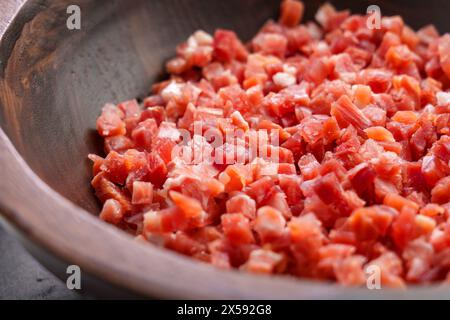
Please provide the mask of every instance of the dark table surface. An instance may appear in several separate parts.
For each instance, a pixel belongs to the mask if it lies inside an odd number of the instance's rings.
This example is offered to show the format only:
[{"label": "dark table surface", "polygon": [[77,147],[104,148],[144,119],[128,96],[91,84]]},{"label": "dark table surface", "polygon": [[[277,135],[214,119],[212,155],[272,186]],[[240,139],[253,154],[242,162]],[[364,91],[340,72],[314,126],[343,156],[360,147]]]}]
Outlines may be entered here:
[{"label": "dark table surface", "polygon": [[74,291],[68,289],[65,283],[53,275],[38,263],[22,246],[19,241],[6,231],[0,224],[0,299],[79,299],[83,297],[80,294]]}]

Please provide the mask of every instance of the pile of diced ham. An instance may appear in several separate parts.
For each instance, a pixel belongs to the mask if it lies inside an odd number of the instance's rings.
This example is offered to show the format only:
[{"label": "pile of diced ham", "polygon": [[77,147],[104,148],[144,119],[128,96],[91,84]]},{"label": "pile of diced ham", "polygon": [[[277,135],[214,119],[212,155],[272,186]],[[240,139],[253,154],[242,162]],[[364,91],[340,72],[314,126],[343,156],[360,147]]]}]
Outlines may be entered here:
[{"label": "pile of diced ham", "polygon": [[[337,10],[329,4],[323,5],[316,14],[317,23],[300,24],[305,6],[298,0],[284,0],[278,22],[268,21],[250,42],[244,44],[233,31],[218,29],[213,36],[199,30],[176,48],[177,56],[166,63],[169,79],[152,86],[152,94],[139,103],[135,100],[105,105],[97,123],[98,132],[104,138],[106,158],[91,154],[94,177],[91,184],[103,205],[100,218],[146,240],[225,269],[232,268],[264,274],[280,274],[332,281],[349,286],[365,286],[373,265],[379,269],[381,286],[402,287],[409,283],[427,283],[450,280],[450,92],[450,34],[440,36],[432,24],[415,32],[398,16],[382,18],[380,29],[371,29],[367,16]],[[278,141],[263,146],[267,154],[278,153],[277,161],[248,152],[250,133],[264,132],[277,135]],[[218,149],[237,161],[220,163],[212,159],[190,162],[172,152],[181,145],[195,156],[199,152],[216,153]],[[245,132],[243,137],[213,148],[213,141],[201,133],[207,131],[225,134],[238,130]]]}]

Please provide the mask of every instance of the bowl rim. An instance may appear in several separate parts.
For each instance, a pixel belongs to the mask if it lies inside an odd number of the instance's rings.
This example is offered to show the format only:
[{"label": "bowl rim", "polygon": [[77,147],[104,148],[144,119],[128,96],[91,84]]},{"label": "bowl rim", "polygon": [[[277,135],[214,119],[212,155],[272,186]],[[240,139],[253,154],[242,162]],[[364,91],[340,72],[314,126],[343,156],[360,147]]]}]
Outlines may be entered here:
[{"label": "bowl rim", "polygon": [[[148,297],[203,299],[369,299],[450,298],[450,288],[438,284],[425,287],[411,287],[406,290],[391,289],[387,290],[370,290],[363,288],[347,288],[328,283],[299,279],[287,276],[261,276],[233,270],[222,270],[171,251],[136,240],[121,230],[104,222],[74,204],[51,188],[34,173],[17,151],[5,132],[0,127],[0,166],[2,170],[2,181],[0,185],[0,212],[8,222],[26,238],[56,257],[70,264],[79,265],[82,271],[97,278],[140,295]],[[0,57],[5,43],[20,36],[20,32],[28,18],[32,17],[38,12],[30,10],[29,4],[35,0],[3,0],[4,11],[0,13]]]}]

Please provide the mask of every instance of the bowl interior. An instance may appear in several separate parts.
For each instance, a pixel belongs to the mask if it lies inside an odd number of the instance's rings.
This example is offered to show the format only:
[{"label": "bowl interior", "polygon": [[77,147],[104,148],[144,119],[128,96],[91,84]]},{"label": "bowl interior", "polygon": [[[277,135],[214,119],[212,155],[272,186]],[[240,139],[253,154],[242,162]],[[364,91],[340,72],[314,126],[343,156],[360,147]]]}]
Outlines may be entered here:
[{"label": "bowl interior", "polygon": [[[91,166],[86,157],[88,153],[102,154],[102,142],[95,130],[95,121],[104,102],[118,102],[148,94],[151,84],[164,76],[164,62],[175,54],[175,46],[199,28],[211,33],[218,27],[234,29],[242,39],[248,40],[268,18],[274,18],[278,15],[279,0],[136,0],[132,1],[122,0],[99,1],[90,0],[6,0],[7,4],[12,2],[25,3],[11,23],[0,44],[0,125],[29,166],[50,187],[78,206],[94,214],[98,213],[99,207],[89,183],[91,178]],[[368,297],[365,291],[346,291],[323,283],[313,287],[310,282],[268,278],[225,272],[199,264],[166,251],[134,242],[129,237],[69,204],[63,203],[44,190],[38,190],[46,199],[35,205],[39,199],[21,197],[20,180],[17,186],[2,185],[6,195],[15,195],[8,208],[15,207],[11,215],[32,240],[50,249],[64,260],[73,260],[109,282],[161,297],[256,297],[280,297],[355,298]],[[369,5],[378,4],[385,15],[402,15],[408,24],[416,28],[433,22],[442,32],[450,30],[450,2],[443,0],[416,1],[400,0],[394,1],[332,0],[339,9],[351,8],[354,13],[364,13]],[[81,30],[68,30],[66,26],[67,8],[71,4],[78,4],[81,9]],[[449,296],[446,288],[432,288],[427,292],[416,290],[405,292],[405,296],[427,298]],[[306,19],[312,19],[322,0],[306,0]],[[383,298],[398,297],[396,292],[383,293]],[[25,211],[24,215],[14,215],[15,211]],[[115,258],[118,263],[110,265],[111,257]],[[152,273],[142,273],[150,266]],[[27,191],[40,189],[35,185]],[[89,244],[89,250],[85,249],[84,243]],[[53,200],[52,206],[45,205]],[[0,159],[4,160],[1,150]]]},{"label": "bowl interior", "polygon": [[[86,157],[88,153],[102,154],[102,143],[95,130],[95,121],[104,102],[119,102],[131,98],[146,96],[153,81],[164,76],[164,62],[174,55],[176,45],[187,38],[194,30],[201,29],[212,33],[218,27],[234,29],[242,39],[248,40],[266,20],[277,16],[279,0],[220,0],[208,1],[184,0],[128,1],[124,0],[104,1],[83,0],[75,1],[57,0],[42,6],[42,1],[28,1],[14,22],[1,45],[0,52],[0,125],[29,165],[48,185],[68,199],[90,212],[97,213],[99,208],[89,184],[91,176],[90,164]],[[383,14],[391,15],[400,14],[415,28],[431,23],[435,24],[443,31],[450,30],[450,20],[446,18],[450,8],[450,2],[442,0],[418,1],[375,1],[348,0],[334,2],[339,9],[349,8],[356,13],[364,13],[369,5],[378,3]],[[81,9],[81,30],[70,30],[66,27],[67,5],[77,3]],[[306,19],[312,19],[321,1],[306,1]]]}]

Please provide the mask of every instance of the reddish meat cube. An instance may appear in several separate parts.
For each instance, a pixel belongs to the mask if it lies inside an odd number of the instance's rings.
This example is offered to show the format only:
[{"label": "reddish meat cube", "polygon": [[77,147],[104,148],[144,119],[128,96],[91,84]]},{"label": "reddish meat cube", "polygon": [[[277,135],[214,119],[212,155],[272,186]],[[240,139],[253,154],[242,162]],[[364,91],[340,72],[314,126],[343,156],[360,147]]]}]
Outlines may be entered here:
[{"label": "reddish meat cube", "polygon": [[170,196],[175,205],[180,208],[180,209],[183,213],[187,219],[192,219],[201,218],[201,217],[203,213],[203,209],[199,201],[193,198],[184,195],[178,192],[174,191],[170,191]]},{"label": "reddish meat cube", "polygon": [[302,179],[297,176],[294,176],[281,174],[278,176],[279,184],[280,188],[281,188],[286,196],[286,200],[289,206],[290,205],[291,206],[299,203],[303,196],[300,186],[302,182]]},{"label": "reddish meat cube", "polygon": [[324,59],[318,58],[315,58],[311,59],[306,70],[305,76],[305,80],[312,82],[313,82],[317,85],[321,84],[328,76],[330,74],[331,70],[330,66],[326,63]]},{"label": "reddish meat cube", "polygon": [[285,34],[288,40],[288,49],[287,54],[290,55],[299,51],[300,51],[312,41],[313,35],[311,31],[307,27],[303,25],[298,25],[300,26],[295,26],[291,28],[287,28],[285,31]]},{"label": "reddish meat cube", "polygon": [[250,171],[249,173],[248,167],[236,164],[238,165],[231,165],[226,168],[219,176],[219,180],[224,184],[226,192],[239,191],[243,190],[244,186],[245,188],[250,181],[251,183],[250,175]]},{"label": "reddish meat cube", "polygon": [[316,218],[314,214],[311,213],[304,215],[299,217],[295,217],[290,220],[288,224],[289,233],[291,238],[293,250],[300,253],[297,259],[299,263],[307,261],[317,261],[319,253],[319,249],[324,245],[325,237],[322,231],[321,222]]},{"label": "reddish meat cube", "polygon": [[365,199],[370,201],[373,200],[374,185],[376,174],[373,168],[365,163],[363,163],[351,169],[348,173],[348,177],[353,187],[357,191],[358,195]]},{"label": "reddish meat cube", "polygon": [[215,32],[214,39],[214,54],[215,58],[221,61],[225,62],[229,62],[235,59],[242,61],[247,57],[248,53],[245,47],[242,43],[238,38],[234,32],[227,30],[219,29]]},{"label": "reddish meat cube", "polygon": [[399,45],[397,46],[391,46],[386,53],[385,58],[386,62],[390,63],[394,68],[400,68],[405,67],[412,63],[414,63],[414,58],[415,58],[413,54],[406,45]]},{"label": "reddish meat cube", "polygon": [[418,118],[416,113],[412,111],[397,111],[392,117],[391,119],[394,121],[405,124],[414,124],[417,120]]},{"label": "reddish meat cube", "polygon": [[329,115],[331,105],[343,95],[351,95],[351,88],[348,84],[341,80],[334,80],[332,81],[325,81],[317,86],[311,93],[311,101],[308,107],[311,108],[314,114],[324,114]]},{"label": "reddish meat cube", "polygon": [[167,177],[167,168],[164,162],[160,156],[156,153],[152,152],[153,153],[149,153],[147,158],[148,160],[149,171],[147,176],[150,182],[151,182],[157,187],[159,187],[163,184]]},{"label": "reddish meat cube", "polygon": [[107,199],[109,200],[106,200],[100,213],[100,219],[112,224],[117,225],[122,221],[124,214],[121,204],[116,200],[112,199]]},{"label": "reddish meat cube", "polygon": [[396,218],[392,225],[392,237],[397,247],[401,250],[403,250],[407,244],[417,236],[418,236],[416,224],[416,211],[410,207],[406,206],[401,210],[399,215]]},{"label": "reddish meat cube", "polygon": [[134,144],[132,140],[127,137],[122,135],[118,135],[118,136],[105,137],[104,146],[105,152],[110,153],[111,151],[122,152],[123,152],[134,147]]},{"label": "reddish meat cube", "polygon": [[383,203],[388,206],[389,206],[395,209],[400,212],[404,207],[408,207],[414,210],[416,212],[419,208],[418,204],[399,195],[395,194],[388,194],[384,199]]},{"label": "reddish meat cube", "polygon": [[446,211],[444,207],[431,203],[426,205],[420,210],[420,214],[423,215],[430,217],[438,217],[443,216]]},{"label": "reddish meat cube", "polygon": [[350,11],[347,10],[343,11],[336,11],[334,7],[330,3],[326,3],[320,7],[315,17],[316,19],[326,31],[328,31],[336,29],[340,26],[342,22],[346,20],[350,14]]},{"label": "reddish meat cube", "polygon": [[[145,98],[143,102],[145,108],[154,107],[160,106],[164,104],[164,100],[162,96],[159,94],[153,94],[155,95],[151,95]],[[144,118],[142,121],[145,120]],[[142,112],[141,115],[143,114]]]},{"label": "reddish meat cube", "polygon": [[403,28],[401,36],[402,40],[403,43],[407,44],[410,49],[415,49],[420,42],[420,38],[419,37],[414,30],[409,27],[405,25]]},{"label": "reddish meat cube", "polygon": [[426,189],[426,182],[425,177],[422,171],[421,164],[419,163],[413,162],[409,162],[411,163],[406,163],[403,168],[403,183],[404,187],[408,188],[412,188],[415,190],[422,191]]},{"label": "reddish meat cube", "polygon": [[347,257],[336,263],[334,270],[337,281],[341,284],[345,286],[351,286],[353,287],[360,286],[367,283],[366,280],[366,275],[365,271],[363,267],[367,259],[363,256],[357,255],[348,257]]},{"label": "reddish meat cube", "polygon": [[348,222],[349,226],[356,236],[359,241],[376,241],[378,238],[386,235],[397,213],[395,210],[385,206],[372,206],[358,209],[349,217]]},{"label": "reddish meat cube", "polygon": [[368,137],[377,141],[381,141],[386,142],[384,141],[391,142],[395,142],[395,140],[391,132],[386,129],[382,127],[376,126],[372,127],[370,127],[364,130]]},{"label": "reddish meat cube", "polygon": [[134,172],[146,171],[148,163],[148,160],[145,152],[140,152],[134,149],[129,149],[123,154],[124,160],[124,162],[126,169],[129,173]]},{"label": "reddish meat cube", "polygon": [[421,105],[424,106],[428,104],[431,104],[436,105],[437,103],[437,93],[441,91],[442,89],[442,83],[432,78],[427,78],[423,80],[422,80],[420,85],[421,87]]},{"label": "reddish meat cube", "polygon": [[324,144],[328,145],[328,144],[332,143],[338,139],[340,135],[340,129],[336,120],[336,118],[332,117],[330,117],[324,122],[322,127],[323,133],[323,138]]},{"label": "reddish meat cube", "polygon": [[178,231],[171,236],[172,237],[167,237],[165,243],[164,242],[165,247],[183,254],[195,257],[198,253],[199,255],[206,250],[206,245],[200,241],[188,232]]},{"label": "reddish meat cube", "polygon": [[436,142],[433,146],[431,150],[434,155],[438,158],[447,163],[450,161],[450,137],[446,136],[442,136],[439,141]]},{"label": "reddish meat cube", "polygon": [[419,127],[415,133],[414,132],[410,139],[410,144],[411,150],[415,159],[418,159],[423,156],[428,145],[429,145],[433,142],[431,141],[437,139],[434,131],[434,127],[429,124],[424,124],[424,126]]},{"label": "reddish meat cube", "polygon": [[266,176],[252,183],[244,189],[245,194],[246,193],[255,200],[257,204],[261,203],[263,200],[267,198],[267,195],[274,185],[274,184],[273,180],[269,177]]},{"label": "reddish meat cube", "polygon": [[281,212],[274,208],[269,206],[265,206],[258,209],[257,216],[255,221],[254,228],[263,243],[269,242],[277,238],[281,237],[285,229],[286,221]]},{"label": "reddish meat cube", "polygon": [[152,142],[157,132],[158,128],[155,119],[147,119],[142,122],[140,122],[136,128],[132,131],[131,136],[134,143],[136,147],[140,148],[147,151],[151,151]]},{"label": "reddish meat cube", "polygon": [[101,116],[97,120],[97,130],[101,136],[106,137],[120,135],[125,135],[126,131],[125,123],[122,118],[124,116],[122,111],[115,106],[111,104],[107,104],[103,107]]},{"label": "reddish meat cube", "polygon": [[263,103],[266,108],[278,116],[283,116],[287,114],[291,113],[295,110],[295,106],[298,105],[307,106],[309,103],[309,97],[307,91],[305,87],[301,85],[293,85],[288,88],[284,89],[278,93],[270,93],[263,99]]},{"label": "reddish meat cube", "polygon": [[438,133],[444,135],[450,135],[450,113],[447,113],[438,115],[435,121],[435,125]]},{"label": "reddish meat cube", "polygon": [[148,119],[154,119],[156,122],[158,126],[164,121],[166,120],[166,116],[164,107],[158,106],[150,106],[145,109],[144,109],[140,115],[140,119],[139,120],[140,122],[144,121]]},{"label": "reddish meat cube", "polygon": [[366,85],[356,85],[352,88],[354,92],[354,101],[356,105],[360,108],[363,108],[370,104],[372,100],[372,91],[370,87]]},{"label": "reddish meat cube", "polygon": [[318,119],[312,116],[312,117],[307,118],[302,121],[300,127],[300,133],[305,142],[312,145],[316,143],[320,140],[324,138],[324,123],[323,119]]},{"label": "reddish meat cube", "polygon": [[248,260],[242,267],[243,270],[245,270],[257,273],[266,274],[271,274],[276,272],[277,267],[281,264],[283,260],[283,256],[280,254],[270,250],[258,249],[251,252]]},{"label": "reddish meat cube", "polygon": [[143,226],[144,230],[144,234],[154,234],[152,233],[160,234],[182,230],[187,227],[187,220],[180,209],[176,206],[158,211],[150,211],[144,214]]},{"label": "reddish meat cube", "polygon": [[293,0],[284,0],[281,4],[281,11],[280,15],[279,22],[287,27],[294,27],[299,24],[302,19],[304,11],[304,5],[301,1]]},{"label": "reddish meat cube", "polygon": [[247,96],[245,91],[241,89],[240,85],[235,84],[219,89],[218,95],[222,101],[224,106],[227,106],[227,104],[231,104],[234,109],[244,114],[250,111],[251,107],[248,96]]},{"label": "reddish meat cube", "polygon": [[133,99],[135,100],[131,100],[120,103],[117,107],[124,113],[125,118],[130,118],[137,117],[139,116],[141,112],[140,107],[137,101],[138,100]]},{"label": "reddish meat cube", "polygon": [[283,143],[282,146],[283,147],[290,150],[292,153],[295,160],[299,160],[302,155],[304,152],[305,147],[302,136],[300,131],[297,131],[295,134],[288,138],[288,140]]},{"label": "reddish meat cube", "polygon": [[288,43],[287,38],[282,35],[274,33],[262,33],[255,37],[252,43],[254,51],[266,55],[273,55],[279,57],[284,57],[286,52]]},{"label": "reddish meat cube", "polygon": [[299,160],[298,165],[303,176],[304,180],[309,180],[314,178],[318,175],[319,171],[320,164],[319,163],[313,155],[309,154],[304,156]]},{"label": "reddish meat cube", "polygon": [[423,27],[417,31],[417,36],[419,37],[420,41],[428,45],[429,44],[438,38],[439,38],[439,33],[436,28],[432,25],[428,25]]},{"label": "reddish meat cube", "polygon": [[107,156],[103,162],[100,168],[111,181],[119,184],[123,184],[128,175],[129,171],[126,164],[125,156],[118,153],[112,150]]},{"label": "reddish meat cube", "polygon": [[383,93],[388,91],[392,85],[392,72],[387,70],[381,69],[366,69],[362,70],[360,74],[361,82],[369,86],[374,93],[377,94]]},{"label": "reddish meat cube", "polygon": [[278,210],[282,213],[285,218],[289,219],[292,215],[289,205],[286,198],[286,195],[277,187],[276,189],[268,199],[264,203],[265,205],[270,206]]},{"label": "reddish meat cube", "polygon": [[321,166],[319,170],[319,175],[324,176],[330,173],[334,173],[336,176],[340,181],[344,181],[347,173],[347,171],[344,167],[342,163],[338,160],[332,157],[328,158],[331,154],[329,152],[323,160]]},{"label": "reddish meat cube", "polygon": [[262,157],[272,162],[279,163],[293,163],[294,161],[294,157],[292,151],[288,149],[283,147],[279,147],[271,145],[266,145],[265,148],[266,149],[262,151]]},{"label": "reddish meat cube", "polygon": [[406,280],[413,282],[419,282],[426,277],[426,274],[430,268],[431,269],[433,255],[434,253],[433,246],[425,241],[423,238],[419,238],[410,242],[405,249],[402,255],[403,259],[407,261],[407,269]]},{"label": "reddish meat cube", "polygon": [[188,63],[185,58],[181,57],[177,57],[170,59],[166,64],[166,71],[172,74],[181,74],[185,72],[189,69],[189,67]]},{"label": "reddish meat cube", "polygon": [[103,164],[105,159],[97,155],[93,154],[89,154],[88,157],[93,163],[93,169],[92,167],[93,176],[95,176],[101,171],[101,167]]},{"label": "reddish meat cube", "polygon": [[334,268],[339,262],[355,253],[356,249],[354,246],[345,244],[332,244],[334,243],[321,247],[319,250],[319,258],[320,262],[319,262],[318,266],[324,274],[326,276],[330,276],[334,273]]},{"label": "reddish meat cube", "polygon": [[296,170],[295,164],[291,163],[278,163],[277,165],[278,169],[277,173],[280,175],[292,175],[296,174],[297,171]]},{"label": "reddish meat cube", "polygon": [[445,73],[448,78],[450,78],[450,34],[446,34],[440,38],[439,41],[439,54],[440,64]]},{"label": "reddish meat cube", "polygon": [[433,155],[428,155],[422,158],[421,171],[428,186],[434,187],[439,180],[444,177],[450,173],[449,167],[440,159]]},{"label": "reddish meat cube", "polygon": [[173,151],[174,148],[177,144],[172,139],[168,138],[163,138],[157,137],[152,141],[152,145],[151,149],[160,156],[163,161],[167,164],[171,161],[172,161]]},{"label": "reddish meat cube", "polygon": [[230,198],[226,203],[227,214],[228,213],[240,213],[244,215],[246,217],[250,219],[254,219],[256,215],[256,202],[246,194],[239,194]]},{"label": "reddish meat cube", "polygon": [[124,213],[131,211],[131,205],[129,197],[123,190],[112,182],[107,179],[104,175],[104,173],[100,173],[95,176],[91,182],[91,184],[95,190],[95,195],[101,200],[99,201],[105,202],[109,199],[113,199],[120,203],[121,206]]},{"label": "reddish meat cube", "polygon": [[252,232],[250,228],[249,220],[243,215],[239,213],[234,213],[230,214],[223,214],[221,217],[221,221],[224,234],[231,244],[237,245],[253,243],[254,239]]},{"label": "reddish meat cube", "polygon": [[153,199],[153,186],[151,183],[147,182],[138,181],[134,181],[133,183],[132,200],[131,199],[132,204],[137,205],[147,205],[152,203]]},{"label": "reddish meat cube", "polygon": [[331,114],[335,117],[341,128],[344,128],[350,125],[354,126],[360,133],[371,125],[370,120],[353,104],[348,96],[342,96],[337,102],[332,105],[331,110]]},{"label": "reddish meat cube", "polygon": [[238,83],[238,79],[229,69],[225,69],[221,63],[217,62],[214,62],[203,68],[203,73],[204,77],[208,80],[215,89],[218,90],[223,87],[226,87]]},{"label": "reddish meat cube", "polygon": [[442,178],[435,186],[431,192],[431,201],[434,203],[443,204],[449,202],[450,202],[450,176],[449,176]]},{"label": "reddish meat cube", "polygon": [[321,200],[326,204],[334,203],[338,203],[341,198],[342,192],[343,194],[343,189],[342,189],[339,181],[334,173],[329,173],[324,176],[317,179],[314,185],[314,190]]}]

